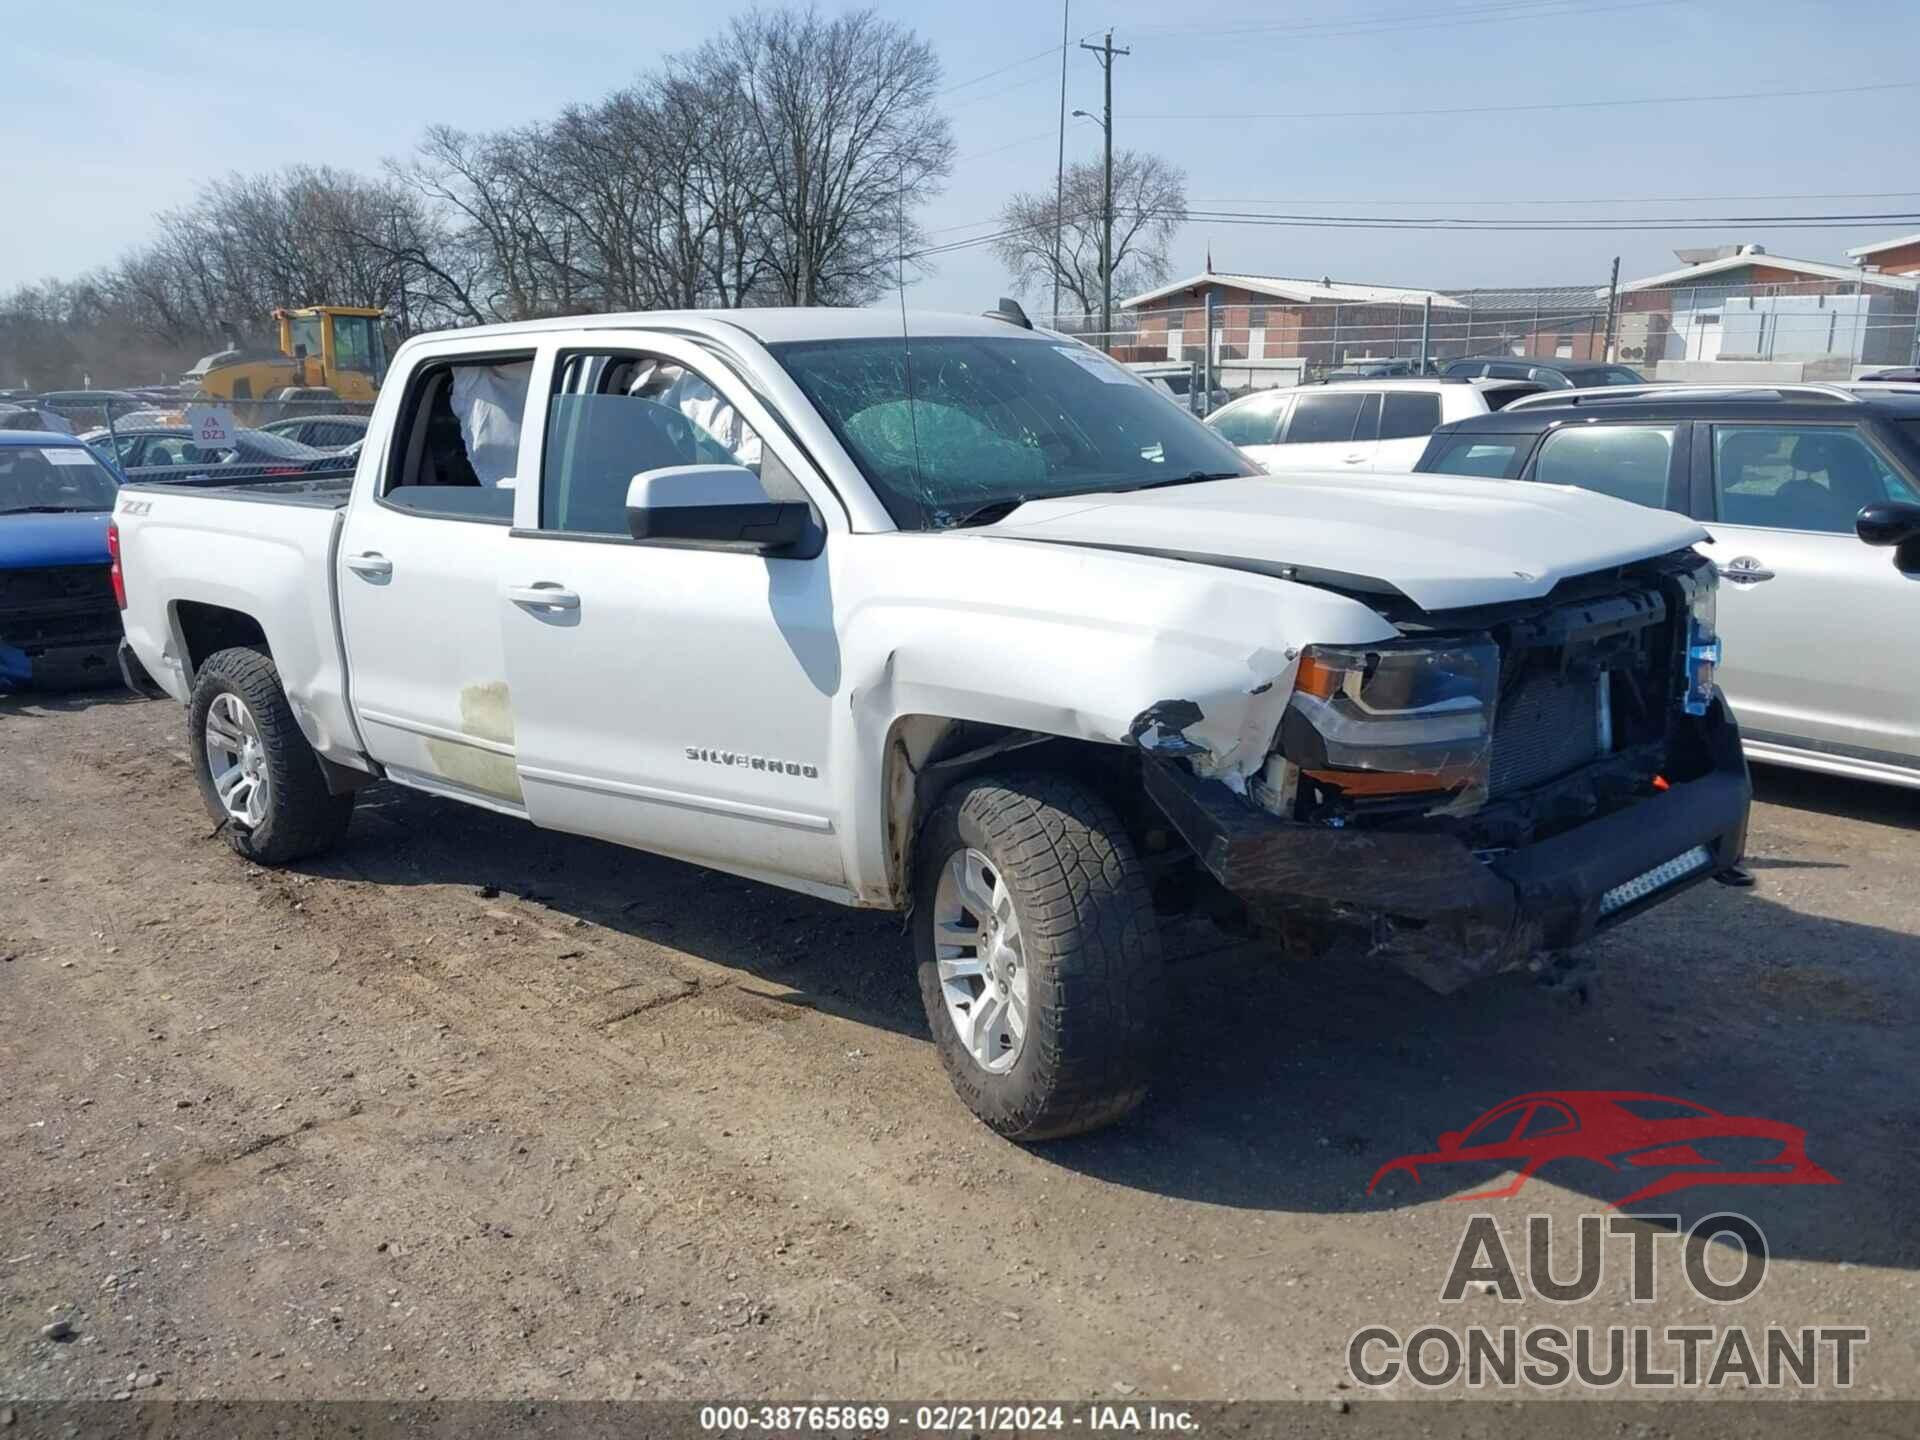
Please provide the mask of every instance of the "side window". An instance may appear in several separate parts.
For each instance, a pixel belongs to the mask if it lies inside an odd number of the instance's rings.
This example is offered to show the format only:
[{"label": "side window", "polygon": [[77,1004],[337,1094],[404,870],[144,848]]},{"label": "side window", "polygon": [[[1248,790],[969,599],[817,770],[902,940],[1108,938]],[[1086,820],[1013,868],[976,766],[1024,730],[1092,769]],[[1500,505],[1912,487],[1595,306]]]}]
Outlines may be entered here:
[{"label": "side window", "polygon": [[148,441],[142,464],[149,466],[167,465],[171,466],[197,463],[200,459],[199,448],[183,437],[169,436],[156,436]]},{"label": "side window", "polygon": [[1352,434],[1352,440],[1370,442],[1377,439],[1383,398],[1378,392],[1366,395]]},{"label": "side window", "polygon": [[1254,396],[1232,406],[1210,418],[1208,423],[1229,442],[1238,445],[1266,445],[1274,443],[1279,423],[1290,395],[1283,391],[1275,391],[1264,395]]},{"label": "side window", "polygon": [[1491,378],[1524,379],[1532,378],[1533,367],[1521,363],[1493,362],[1487,366],[1486,375]]},{"label": "side window", "polygon": [[1857,511],[1866,504],[1887,500],[1920,503],[1914,492],[1853,426],[1794,426],[1716,425],[1713,432],[1713,466],[1717,518],[1727,523],[1851,535]]},{"label": "side window", "polygon": [[1561,428],[1548,436],[1535,463],[1533,478],[1540,483],[1572,486],[1654,508],[1663,508],[1667,503],[1669,474],[1675,428],[1670,426],[1579,426]]},{"label": "side window", "polygon": [[1440,397],[1431,393],[1402,392],[1389,394],[1384,398],[1378,439],[1385,440],[1422,437],[1430,434],[1440,423]]},{"label": "side window", "polygon": [[1517,473],[1520,459],[1531,437],[1491,439],[1461,437],[1456,439],[1424,469],[1429,472],[1488,478],[1510,478]]},{"label": "side window", "polygon": [[1355,392],[1324,393],[1302,394],[1297,400],[1282,443],[1288,444],[1346,442],[1352,439],[1365,396]]},{"label": "side window", "polygon": [[701,376],[676,362],[643,355],[583,354],[563,358],[550,408],[541,483],[540,528],[544,530],[626,537],[626,493],[635,474],[687,465],[739,465],[762,475],[767,462],[761,439],[726,399]]},{"label": "side window", "polygon": [[507,356],[426,365],[414,373],[401,413],[400,431],[405,443],[395,446],[381,499],[390,505],[446,518],[512,523],[518,452],[532,363],[531,356]]}]

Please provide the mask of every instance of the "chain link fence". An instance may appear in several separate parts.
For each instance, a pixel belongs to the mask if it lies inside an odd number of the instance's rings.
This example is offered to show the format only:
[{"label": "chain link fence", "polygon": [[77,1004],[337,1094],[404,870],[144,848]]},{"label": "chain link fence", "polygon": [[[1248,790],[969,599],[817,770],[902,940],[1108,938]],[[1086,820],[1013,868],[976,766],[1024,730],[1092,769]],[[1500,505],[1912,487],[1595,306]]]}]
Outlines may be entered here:
[{"label": "chain link fence", "polygon": [[1545,365],[1626,365],[1650,379],[1751,380],[1757,383],[1850,379],[1867,370],[1920,365],[1920,317],[1913,284],[1863,278],[1754,285],[1671,285],[1655,289],[1613,292],[1608,285],[1439,290],[1346,300],[1290,300],[1253,294],[1223,279],[1211,306],[1175,296],[1115,312],[1112,331],[1102,331],[1098,314],[1057,315],[1053,327],[1075,335],[1143,373],[1193,376],[1180,392],[1197,394],[1210,370],[1214,389],[1230,393],[1341,376],[1412,375],[1439,371],[1452,361],[1469,358],[1525,359]]}]

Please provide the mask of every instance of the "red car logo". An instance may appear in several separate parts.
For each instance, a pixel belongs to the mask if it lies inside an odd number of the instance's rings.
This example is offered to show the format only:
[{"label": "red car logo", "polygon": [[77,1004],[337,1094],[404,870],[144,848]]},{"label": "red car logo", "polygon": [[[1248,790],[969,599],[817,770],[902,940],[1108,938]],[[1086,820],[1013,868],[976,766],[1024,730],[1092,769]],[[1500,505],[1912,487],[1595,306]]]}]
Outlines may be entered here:
[{"label": "red car logo", "polygon": [[1803,1129],[1758,1117],[1731,1116],[1676,1097],[1629,1091],[1561,1091],[1522,1095],[1492,1108],[1462,1132],[1443,1133],[1434,1152],[1402,1155],[1379,1168],[1368,1185],[1369,1195],[1389,1175],[1400,1171],[1419,1184],[1422,1167],[1463,1163],[1496,1164],[1518,1169],[1511,1183],[1495,1189],[1448,1197],[1462,1201],[1512,1197],[1540,1167],[1560,1159],[1582,1159],[1615,1171],[1661,1171],[1646,1184],[1610,1205],[1618,1208],[1697,1185],[1826,1185],[1840,1182],[1805,1156]]}]

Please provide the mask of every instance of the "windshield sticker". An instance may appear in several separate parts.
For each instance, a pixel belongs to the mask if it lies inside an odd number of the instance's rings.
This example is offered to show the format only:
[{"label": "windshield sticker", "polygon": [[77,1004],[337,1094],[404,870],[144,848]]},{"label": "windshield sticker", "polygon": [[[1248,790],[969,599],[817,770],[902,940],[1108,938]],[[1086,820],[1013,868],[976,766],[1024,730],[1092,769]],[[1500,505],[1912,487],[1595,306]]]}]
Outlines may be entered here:
[{"label": "windshield sticker", "polygon": [[1079,347],[1055,346],[1057,352],[1107,384],[1126,384],[1132,378],[1128,372],[1103,356],[1089,352]]},{"label": "windshield sticker", "polygon": [[88,451],[78,447],[41,447],[41,454],[51,464],[56,466],[89,467],[95,463]]}]

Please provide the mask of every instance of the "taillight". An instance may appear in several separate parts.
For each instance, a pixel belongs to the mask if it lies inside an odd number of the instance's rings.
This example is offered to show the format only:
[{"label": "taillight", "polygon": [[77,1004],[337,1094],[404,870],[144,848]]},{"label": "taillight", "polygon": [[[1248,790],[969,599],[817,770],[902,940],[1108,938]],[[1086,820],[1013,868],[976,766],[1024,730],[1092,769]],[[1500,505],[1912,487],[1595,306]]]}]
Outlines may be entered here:
[{"label": "taillight", "polygon": [[116,521],[110,519],[107,531],[107,544],[110,561],[110,578],[112,591],[118,608],[123,611],[127,609],[128,603],[121,557],[120,538]]}]

